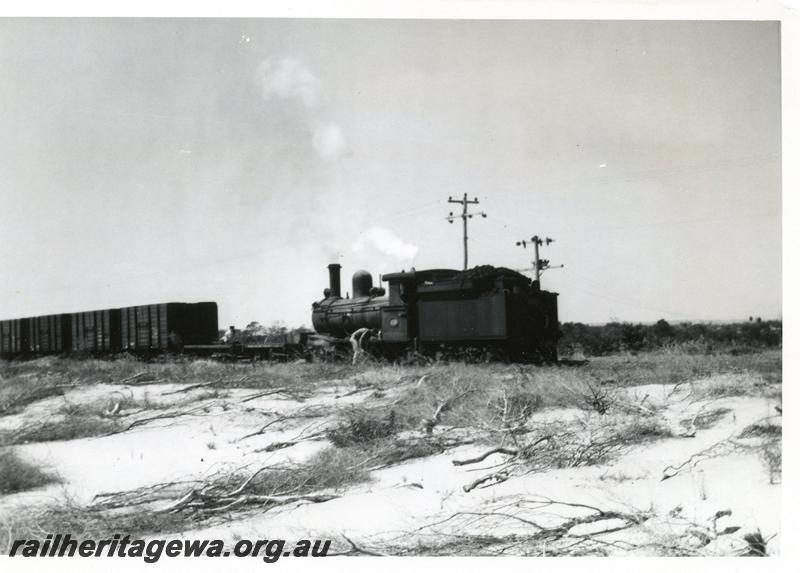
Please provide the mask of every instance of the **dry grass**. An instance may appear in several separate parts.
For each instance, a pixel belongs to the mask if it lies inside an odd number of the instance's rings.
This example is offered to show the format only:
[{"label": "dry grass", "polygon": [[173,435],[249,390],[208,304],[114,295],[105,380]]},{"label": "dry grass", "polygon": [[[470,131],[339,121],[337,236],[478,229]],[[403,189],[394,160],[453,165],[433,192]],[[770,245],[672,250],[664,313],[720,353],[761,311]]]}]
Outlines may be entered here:
[{"label": "dry grass", "polygon": [[44,507],[32,508],[26,513],[9,518],[0,530],[0,552],[7,554],[14,539],[33,539],[44,540],[48,534],[56,532],[69,533],[75,538],[107,539],[116,534],[135,536],[164,534],[189,529],[193,523],[199,524],[202,520],[184,515],[162,514],[144,510],[129,510],[105,511],[83,507],[71,500],[66,499],[58,503]]},{"label": "dry grass", "polygon": [[779,437],[764,440],[759,451],[760,458],[768,474],[770,484],[779,483],[782,478],[782,439]]},{"label": "dry grass", "polygon": [[782,477],[782,426],[769,418],[748,426],[739,434],[739,438],[744,438],[757,440],[757,444],[753,446],[767,473],[770,484],[779,483]]},{"label": "dry grass", "polygon": [[[277,466],[260,473],[249,484],[246,490],[247,494],[268,495],[305,494],[325,490],[337,490],[369,479],[368,473],[358,464],[363,460],[358,449],[325,448],[303,463],[290,466]],[[241,470],[221,474],[212,480],[214,487],[222,490],[235,488],[246,480],[249,475],[248,471]]]},{"label": "dry grass", "polygon": [[4,446],[39,442],[58,441],[66,441],[83,438],[99,436],[117,430],[120,426],[117,420],[95,416],[76,415],[78,416],[67,416],[52,420],[26,425],[16,430],[7,430],[0,432],[0,446]]},{"label": "dry grass", "polygon": [[738,396],[761,396],[776,397],[780,396],[780,386],[774,383],[770,383],[762,376],[756,373],[748,372],[746,373],[720,373],[692,381],[692,391],[695,398],[715,399]]},{"label": "dry grass", "polygon": [[717,354],[711,355],[700,355],[678,351],[664,350],[655,352],[597,357],[590,359],[583,368],[589,371],[598,379],[619,386],[629,386],[649,384],[675,384],[721,374],[756,374],[768,384],[780,383],[782,374],[782,356],[780,350],[772,350],[746,355]]},{"label": "dry grass", "polygon": [[677,351],[664,350],[657,352],[597,357],[584,362],[554,366],[449,363],[426,366],[400,366],[365,362],[354,367],[345,363],[318,362],[314,363],[228,363],[171,356],[155,362],[144,362],[125,356],[109,360],[50,357],[27,361],[0,361],[0,415],[16,395],[22,392],[31,394],[31,399],[38,399],[34,390],[57,393],[57,388],[76,384],[87,385],[100,383],[121,384],[209,384],[215,387],[270,388],[282,387],[310,390],[321,384],[389,387],[393,384],[429,374],[428,385],[441,392],[443,386],[457,384],[463,387],[478,387],[487,382],[510,382],[542,396],[544,406],[569,406],[571,401],[564,388],[580,388],[588,384],[617,387],[647,384],[673,384],[721,374],[756,375],[767,385],[781,381],[781,351],[773,350],[747,355],[699,355]]},{"label": "dry grass", "polygon": [[503,412],[507,417],[522,415],[522,408],[528,413],[548,407],[569,407],[582,408],[586,406],[583,396],[592,378],[576,370],[553,367],[542,367],[538,369],[501,365],[473,365],[454,364],[445,366],[437,365],[424,370],[425,378],[421,383],[411,384],[393,404],[400,427],[406,429],[417,429],[421,419],[432,415],[440,403],[447,402],[447,408],[442,417],[442,424],[488,429],[502,427]]},{"label": "dry grass", "polygon": [[335,427],[328,430],[327,436],[333,445],[340,448],[361,444],[367,444],[393,435],[398,431],[398,427],[394,410],[390,410],[387,416],[377,417],[371,412],[367,411],[350,410],[339,422]]},{"label": "dry grass", "polygon": [[[166,512],[158,510],[158,505],[165,506],[164,497],[154,488],[151,500],[120,507],[95,506],[83,507],[68,498],[59,503],[34,509],[9,521],[0,531],[0,551],[16,538],[41,539],[54,532],[70,532],[74,537],[109,538],[114,534],[139,537],[180,532],[195,527],[206,526],[228,520],[228,514],[198,511],[184,511]],[[369,473],[360,465],[362,452],[358,450],[326,448],[304,463],[293,466],[268,468],[249,481],[244,493],[251,495],[279,496],[289,494],[297,495],[322,491],[337,491],[349,486],[369,479]],[[222,472],[212,477],[206,486],[209,490],[234,490],[252,476],[253,470],[243,470]]]},{"label": "dry grass", "polygon": [[562,468],[592,466],[607,463],[630,447],[672,437],[672,433],[664,422],[658,416],[630,415],[622,414],[607,416],[593,414],[580,421],[566,423],[554,423],[538,428],[525,438],[524,444],[520,449],[520,456],[527,470],[544,471],[551,468]]},{"label": "dry grass", "polygon": [[730,408],[720,407],[707,411],[702,411],[694,416],[680,420],[680,425],[684,430],[688,431],[693,428],[696,430],[703,430],[711,428],[732,411]]},{"label": "dry grass", "polygon": [[[638,412],[624,401],[622,388],[636,385],[691,383],[698,396],[780,395],[781,357],[779,350],[749,355],[697,355],[671,351],[594,358],[585,363],[550,366],[451,363],[404,367],[366,362],[355,366],[339,363],[239,364],[177,358],[147,363],[128,358],[108,360],[49,358],[25,362],[0,363],[0,415],[23,411],[33,403],[56,395],[69,385],[114,384],[121,391],[112,398],[84,403],[65,401],[51,419],[17,431],[0,434],[0,444],[72,439],[105,434],[120,428],[120,417],[106,415],[117,402],[122,413],[179,406],[235,388],[282,389],[300,399],[325,386],[341,394],[364,389],[365,407],[341,409],[339,423],[328,435],[334,446],[321,451],[306,463],[264,471],[249,483],[247,493],[257,495],[344,490],[367,479],[373,469],[439,453],[458,444],[446,437],[458,433],[494,446],[512,444],[520,451],[514,460],[523,472],[606,463],[624,449],[671,436],[658,412]],[[142,504],[133,510],[85,508],[68,502],[23,516],[3,535],[42,537],[55,530],[100,537],[113,533],[142,535],[181,531],[222,517],[195,512],[159,513]],[[190,393],[176,393],[165,402],[144,396],[135,398],[122,387],[165,383],[203,386]],[[751,429],[763,441],[762,457],[772,480],[780,475],[780,438],[772,429]],[[550,408],[580,409],[586,413],[573,423],[537,423],[537,415]],[[222,489],[236,487],[248,476],[246,470],[214,475],[211,482]],[[694,421],[696,426],[712,425],[726,412],[720,409]],[[423,422],[440,411],[432,435],[421,430]],[[22,469],[7,475],[26,476]],[[34,472],[26,482],[37,483]],[[536,443],[547,434],[553,437]]]},{"label": "dry grass", "polygon": [[743,429],[739,436],[741,438],[765,438],[770,439],[777,438],[781,438],[782,434],[782,426],[771,422],[770,419],[762,422],[758,422],[750,425]]}]

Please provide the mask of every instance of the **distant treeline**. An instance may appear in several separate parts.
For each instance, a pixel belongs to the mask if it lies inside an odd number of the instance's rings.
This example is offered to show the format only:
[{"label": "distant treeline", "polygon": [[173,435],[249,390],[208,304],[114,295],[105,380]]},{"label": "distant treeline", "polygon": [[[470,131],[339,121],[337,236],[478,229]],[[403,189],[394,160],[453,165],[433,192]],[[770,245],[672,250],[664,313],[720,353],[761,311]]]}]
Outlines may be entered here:
[{"label": "distant treeline", "polygon": [[782,341],[782,320],[763,321],[757,317],[746,322],[732,323],[699,323],[683,322],[672,324],[662,319],[653,324],[613,322],[602,325],[590,325],[568,322],[561,325],[562,336],[559,342],[559,351],[562,356],[580,353],[587,355],[599,355],[624,351],[654,350],[661,348],[678,347],[699,352],[753,348],[781,347]]},{"label": "distant treeline", "polygon": [[[589,325],[577,322],[561,323],[562,336],[559,342],[559,355],[566,356],[581,354],[593,356],[619,352],[655,350],[666,348],[678,348],[691,352],[744,351],[748,349],[781,347],[782,341],[782,321],[756,318],[746,322],[728,323],[700,323],[682,322],[672,324],[662,319],[653,324],[613,322],[602,325]],[[306,327],[290,328],[282,322],[274,322],[267,327],[255,321],[236,333],[237,341],[254,344],[269,343],[296,342],[302,332],[310,332]],[[220,331],[221,337],[226,331]]]}]

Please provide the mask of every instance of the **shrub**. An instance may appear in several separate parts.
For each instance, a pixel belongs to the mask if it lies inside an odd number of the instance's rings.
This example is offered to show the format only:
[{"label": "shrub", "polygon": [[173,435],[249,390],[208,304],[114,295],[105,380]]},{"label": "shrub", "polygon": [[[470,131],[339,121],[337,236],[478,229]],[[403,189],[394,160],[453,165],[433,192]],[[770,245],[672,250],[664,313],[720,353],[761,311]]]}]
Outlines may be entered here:
[{"label": "shrub", "polygon": [[10,450],[4,452],[0,452],[0,494],[8,494],[37,488],[58,481],[56,477],[44,471],[40,468],[23,460],[14,452]]},{"label": "shrub", "polygon": [[391,410],[387,416],[377,417],[373,414],[362,412],[355,412],[351,414],[334,428],[328,431],[328,438],[335,446],[340,448],[354,445],[368,443],[394,435],[398,430],[395,412]]},{"label": "shrub", "polygon": [[543,403],[543,398],[539,393],[522,391],[513,395],[494,398],[490,403],[490,408],[505,415],[507,421],[517,421],[521,423],[528,419],[533,413],[541,408]]},{"label": "shrub", "polygon": [[672,324],[663,319],[653,324],[635,324],[623,322],[613,322],[602,325],[587,325],[580,323],[565,323],[561,325],[562,336],[559,342],[559,349],[562,355],[570,355],[579,352],[594,356],[623,351],[655,350],[667,346],[681,346],[699,351],[708,352],[721,350],[739,354],[750,352],[754,349],[781,347],[782,341],[782,321],[764,321],[758,320],[741,323],[716,324],[687,322]]},{"label": "shrub", "polygon": [[54,441],[67,441],[82,438],[102,435],[110,432],[118,428],[118,422],[104,418],[88,416],[69,416],[60,420],[44,422],[36,425],[26,426],[16,431],[7,431],[0,433],[0,445],[7,445]]},{"label": "shrub", "polygon": [[782,439],[766,439],[759,450],[760,457],[769,475],[769,483],[773,484],[780,480],[782,476]]},{"label": "shrub", "polygon": [[754,423],[743,429],[739,436],[741,438],[751,438],[755,437],[772,438],[780,438],[782,435],[782,426],[780,425],[769,423]]}]

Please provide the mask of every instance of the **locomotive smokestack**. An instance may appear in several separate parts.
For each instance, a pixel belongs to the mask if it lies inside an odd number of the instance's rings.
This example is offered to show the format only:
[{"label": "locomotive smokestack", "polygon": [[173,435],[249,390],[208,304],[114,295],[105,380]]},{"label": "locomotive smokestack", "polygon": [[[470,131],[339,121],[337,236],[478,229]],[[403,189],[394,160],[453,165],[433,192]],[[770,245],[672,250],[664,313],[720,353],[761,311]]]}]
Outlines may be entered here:
[{"label": "locomotive smokestack", "polygon": [[329,274],[330,292],[330,296],[335,297],[341,297],[341,293],[340,274],[341,264],[328,264]]}]

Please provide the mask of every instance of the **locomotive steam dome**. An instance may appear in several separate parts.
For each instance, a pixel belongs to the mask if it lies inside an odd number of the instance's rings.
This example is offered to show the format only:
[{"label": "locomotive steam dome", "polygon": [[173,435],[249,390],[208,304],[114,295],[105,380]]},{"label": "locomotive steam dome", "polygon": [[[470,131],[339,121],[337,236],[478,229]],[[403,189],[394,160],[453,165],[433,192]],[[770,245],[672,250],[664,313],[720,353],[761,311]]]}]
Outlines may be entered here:
[{"label": "locomotive steam dome", "polygon": [[352,282],[353,298],[356,298],[368,296],[373,285],[372,275],[367,270],[358,270],[353,274]]}]

